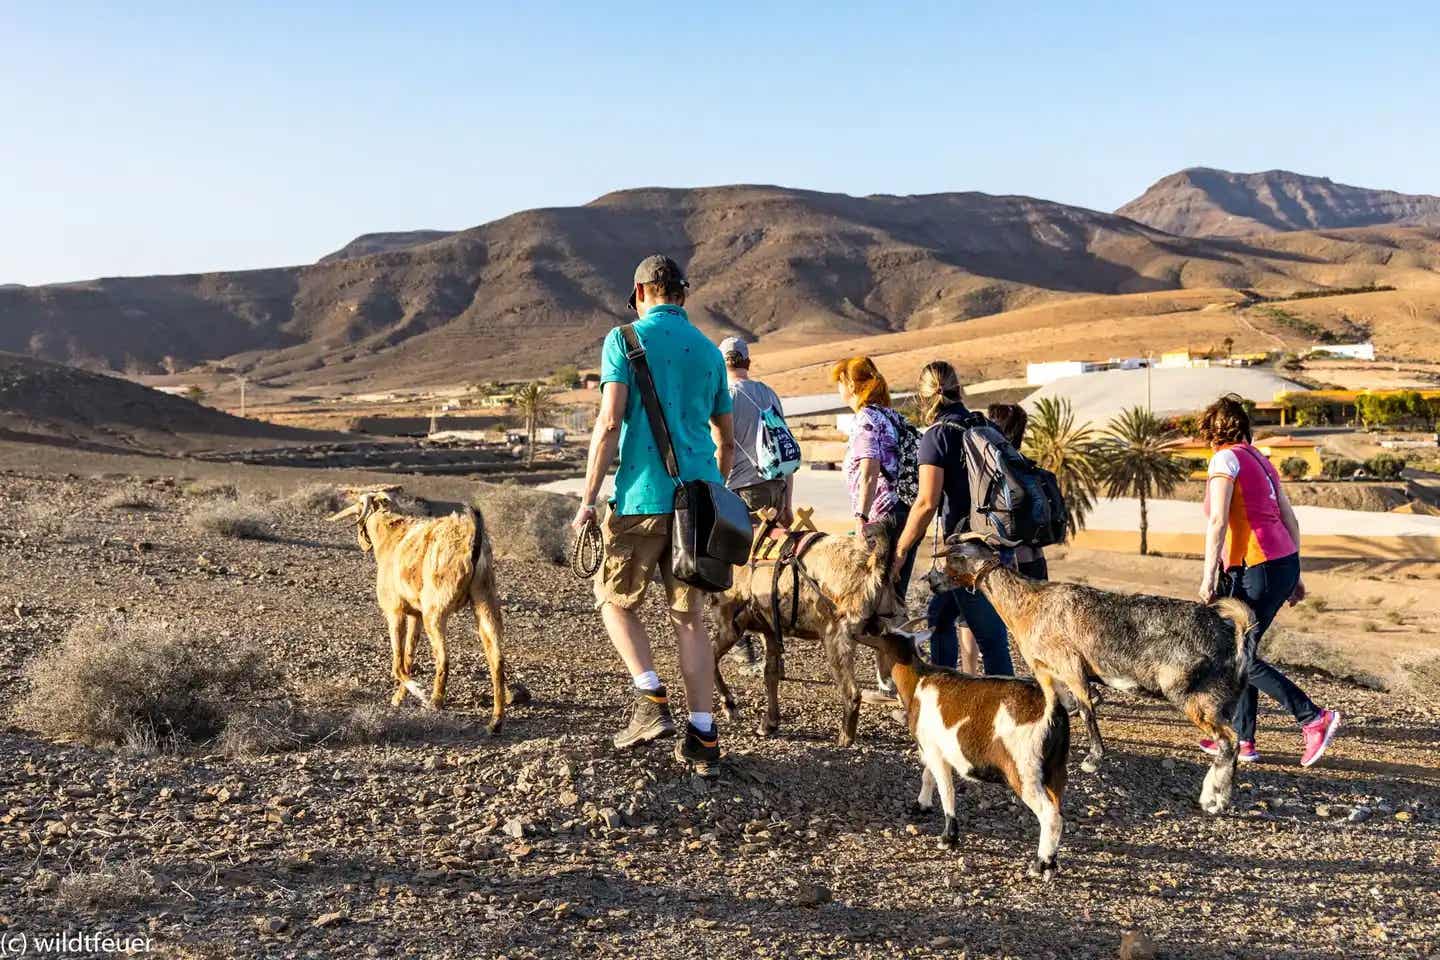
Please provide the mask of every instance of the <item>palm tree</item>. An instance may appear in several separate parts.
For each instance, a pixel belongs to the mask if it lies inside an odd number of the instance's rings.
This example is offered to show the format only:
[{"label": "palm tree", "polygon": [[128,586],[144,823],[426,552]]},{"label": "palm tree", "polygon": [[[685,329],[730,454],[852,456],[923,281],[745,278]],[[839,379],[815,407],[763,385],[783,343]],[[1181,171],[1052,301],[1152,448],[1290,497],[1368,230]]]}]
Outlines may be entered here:
[{"label": "palm tree", "polygon": [[1040,466],[1055,475],[1066,504],[1068,528],[1072,534],[1084,528],[1086,518],[1093,506],[1098,481],[1095,457],[1095,436],[1088,424],[1077,427],[1069,399],[1042,398],[1038,400],[1027,430],[1024,453]]},{"label": "palm tree", "polygon": [[533,467],[536,444],[536,435],[540,419],[548,413],[552,405],[551,396],[547,388],[538,382],[531,382],[523,385],[514,392],[513,401],[516,408],[524,415],[527,433],[527,445],[526,464],[527,468]]},{"label": "palm tree", "polygon": [[1133,496],[1138,498],[1140,506],[1139,534],[1141,555],[1148,554],[1148,522],[1147,499],[1153,496],[1163,497],[1172,493],[1176,484],[1189,474],[1189,465],[1179,455],[1180,433],[1146,409],[1137,406],[1123,411],[1110,422],[1100,443],[1102,479],[1109,497]]}]

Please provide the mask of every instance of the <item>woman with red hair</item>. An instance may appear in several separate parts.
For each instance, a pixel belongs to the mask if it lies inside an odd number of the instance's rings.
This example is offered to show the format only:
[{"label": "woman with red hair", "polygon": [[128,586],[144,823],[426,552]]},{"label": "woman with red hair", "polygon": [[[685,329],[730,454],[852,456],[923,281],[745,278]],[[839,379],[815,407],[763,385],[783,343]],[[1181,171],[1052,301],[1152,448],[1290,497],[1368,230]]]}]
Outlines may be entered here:
[{"label": "woman with red hair", "polygon": [[[856,535],[863,537],[866,523],[885,523],[892,549],[908,519],[909,506],[901,501],[896,492],[900,462],[900,434],[903,422],[900,414],[893,410],[887,383],[869,357],[857,356],[837,362],[830,371],[830,380],[835,384],[841,400],[854,411],[844,468],[851,503]],[[901,564],[895,583],[897,598],[904,603],[916,550],[912,547]]]}]

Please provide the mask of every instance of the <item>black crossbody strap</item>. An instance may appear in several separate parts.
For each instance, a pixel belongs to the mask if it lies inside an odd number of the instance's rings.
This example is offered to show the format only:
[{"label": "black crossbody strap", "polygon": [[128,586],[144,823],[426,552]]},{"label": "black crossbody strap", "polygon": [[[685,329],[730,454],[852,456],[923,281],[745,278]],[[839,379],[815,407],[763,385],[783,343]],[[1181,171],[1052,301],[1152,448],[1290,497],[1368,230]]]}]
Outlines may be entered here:
[{"label": "black crossbody strap", "polygon": [[641,397],[659,453],[667,471],[677,486],[683,485],[670,433],[647,360],[645,350],[632,324],[625,324],[620,329],[626,345],[626,358],[629,363],[635,386]]}]

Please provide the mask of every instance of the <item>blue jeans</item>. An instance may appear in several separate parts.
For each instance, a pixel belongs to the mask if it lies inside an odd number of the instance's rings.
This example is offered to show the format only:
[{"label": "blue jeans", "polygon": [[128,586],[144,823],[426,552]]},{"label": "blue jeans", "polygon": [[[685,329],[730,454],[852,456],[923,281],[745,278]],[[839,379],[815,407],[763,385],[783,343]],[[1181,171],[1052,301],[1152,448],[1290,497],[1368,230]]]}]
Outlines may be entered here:
[{"label": "blue jeans", "polygon": [[1251,658],[1249,684],[1237,704],[1232,724],[1239,740],[1254,742],[1259,691],[1263,691],[1292,714],[1301,725],[1311,722],[1319,715],[1319,709],[1303,691],[1274,667],[1257,656],[1260,639],[1291,595],[1300,577],[1299,553],[1251,566],[1231,568],[1228,572],[1231,578],[1231,595],[1249,605],[1257,621],[1245,638]]},{"label": "blue jeans", "polygon": [[1008,634],[1003,622],[983,593],[965,588],[957,588],[934,595],[930,601],[926,617],[931,631],[931,661],[937,665],[954,668],[958,665],[958,650],[957,619],[962,617],[975,635],[982,659],[985,675],[1014,676],[1014,670],[1008,646]]}]

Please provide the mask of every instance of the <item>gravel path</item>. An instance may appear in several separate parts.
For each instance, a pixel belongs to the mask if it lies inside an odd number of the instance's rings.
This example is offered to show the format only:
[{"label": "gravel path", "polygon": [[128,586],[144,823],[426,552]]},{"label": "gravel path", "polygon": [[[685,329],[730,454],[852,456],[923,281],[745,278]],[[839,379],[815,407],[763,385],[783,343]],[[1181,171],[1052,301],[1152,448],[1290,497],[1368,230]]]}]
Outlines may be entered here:
[{"label": "gravel path", "polygon": [[[1033,819],[999,787],[972,787],[962,801],[964,834],[958,855],[935,848],[940,823],[905,818],[920,778],[907,737],[882,709],[866,708],[856,748],[833,746],[836,712],[824,664],[811,645],[792,643],[779,738],[751,734],[761,681],[730,672],[749,712],[740,724],[722,726],[727,770],[715,786],[686,776],[662,744],[619,755],[607,743],[625,702],[625,684],[583,587],[559,566],[502,562],[507,657],[534,696],[495,739],[484,735],[490,689],[468,614],[453,623],[451,702],[464,736],[386,746],[317,746],[242,760],[205,752],[145,757],[43,741],[10,720],[26,659],[58,642],[77,619],[115,615],[162,620],[195,643],[256,649],[285,670],[295,696],[324,681],[381,701],[388,693],[388,652],[373,595],[373,568],[346,530],[279,506],[273,542],[218,540],[192,533],[178,521],[187,504],[174,486],[150,485],[155,512],[103,510],[95,497],[125,483],[0,473],[0,490],[18,518],[0,531],[0,815],[0,929],[35,933],[67,928],[151,937],[157,955],[200,957],[791,956],[1116,957],[1124,930],[1142,930],[1167,957],[1428,957],[1440,952],[1440,721],[1413,705],[1315,675],[1304,679],[1313,696],[1344,711],[1348,726],[1322,767],[1298,769],[1299,733],[1267,711],[1259,739],[1268,762],[1241,770],[1233,812],[1209,819],[1194,804],[1204,768],[1187,724],[1165,707],[1111,693],[1101,711],[1112,753],[1098,776],[1072,765],[1059,879],[1047,884],[1022,877],[1036,838]],[[84,907],[76,877],[137,867],[154,882]],[[670,645],[661,641],[661,673],[679,686]]]}]

